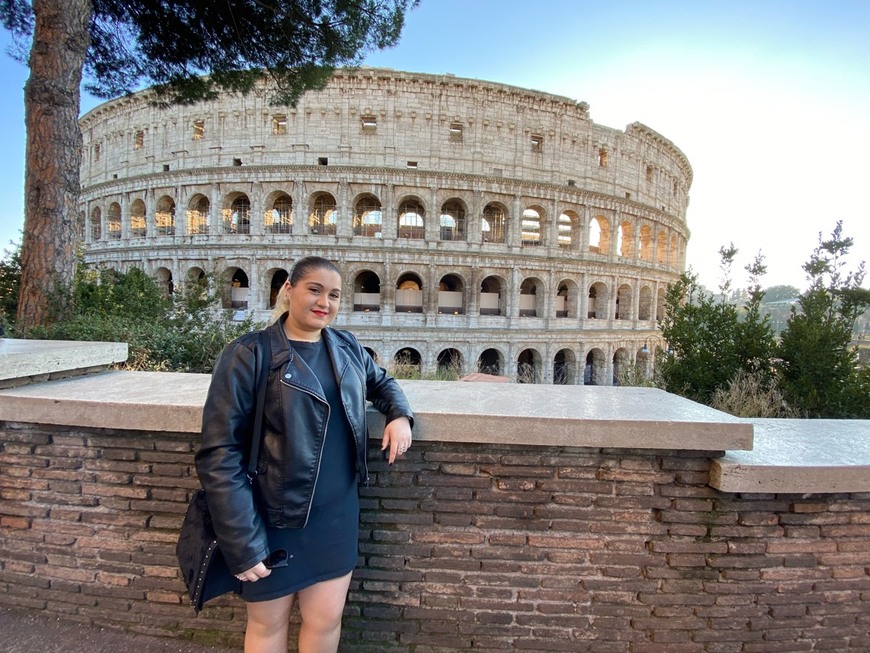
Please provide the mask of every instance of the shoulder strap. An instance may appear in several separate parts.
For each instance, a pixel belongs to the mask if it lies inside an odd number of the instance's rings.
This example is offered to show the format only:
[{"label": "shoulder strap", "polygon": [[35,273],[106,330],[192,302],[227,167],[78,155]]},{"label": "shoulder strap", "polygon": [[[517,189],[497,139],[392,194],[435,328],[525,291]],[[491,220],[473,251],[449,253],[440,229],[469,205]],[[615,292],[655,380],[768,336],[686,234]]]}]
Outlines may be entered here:
[{"label": "shoulder strap", "polygon": [[256,478],[260,446],[263,434],[263,417],[267,382],[271,359],[271,341],[268,330],[264,329],[259,332],[260,345],[258,349],[259,356],[257,362],[258,378],[256,387],[257,393],[254,424],[252,435],[247,474],[250,481]]}]

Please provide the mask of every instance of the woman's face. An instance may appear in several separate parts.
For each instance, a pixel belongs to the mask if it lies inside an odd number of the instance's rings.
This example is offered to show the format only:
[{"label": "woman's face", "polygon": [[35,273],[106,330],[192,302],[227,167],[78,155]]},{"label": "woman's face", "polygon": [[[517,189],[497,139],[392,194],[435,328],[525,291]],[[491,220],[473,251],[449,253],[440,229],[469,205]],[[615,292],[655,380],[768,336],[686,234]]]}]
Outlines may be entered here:
[{"label": "woman's face", "polygon": [[341,278],[335,271],[324,268],[318,268],[303,277],[293,287],[288,282],[283,286],[289,300],[289,314],[285,323],[285,330],[291,339],[317,341],[320,337],[320,331],[331,323],[337,314],[340,297]]}]

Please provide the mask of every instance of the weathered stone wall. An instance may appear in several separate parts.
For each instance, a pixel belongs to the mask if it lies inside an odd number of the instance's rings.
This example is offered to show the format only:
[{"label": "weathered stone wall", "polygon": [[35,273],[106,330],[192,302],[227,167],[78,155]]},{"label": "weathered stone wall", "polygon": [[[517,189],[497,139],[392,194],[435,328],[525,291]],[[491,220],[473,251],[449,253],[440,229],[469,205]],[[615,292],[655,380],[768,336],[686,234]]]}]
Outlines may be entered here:
[{"label": "weathered stone wall", "polygon": [[[708,487],[709,452],[607,449],[482,443],[417,441],[403,460],[389,467],[371,450],[373,485],[363,492],[360,554],[346,615],[342,651],[586,651],[640,653],[769,653],[775,651],[870,651],[870,494],[778,495],[727,494]],[[0,603],[46,611],[86,622],[170,636],[239,644],[244,626],[244,607],[236,598],[219,599],[195,619],[175,567],[174,544],[188,495],[198,484],[191,467],[197,435],[54,426],[0,421]]]},{"label": "weathered stone wall", "polygon": [[[296,108],[271,106],[267,86],[245,97],[223,96],[213,102],[162,110],[149,104],[147,92],[108,102],[82,117],[83,145],[81,219],[87,263],[124,270],[137,265],[167,284],[180,285],[203,272],[220,277],[227,305],[266,319],[278,287],[295,260],[311,253],[338,261],[345,283],[339,324],[350,326],[385,364],[403,350],[413,350],[424,373],[436,371],[440,358],[458,359],[463,374],[477,371],[481,361],[499,360],[497,373],[511,376],[531,366],[537,381],[582,384],[588,362],[594,384],[610,385],[616,373],[633,362],[648,367],[666,288],[683,270],[689,233],[685,218],[693,172],[684,154],[666,138],[638,122],[618,131],[592,122],[587,104],[537,91],[454,77],[367,69],[354,73],[339,70],[324,90],[305,94]],[[327,195],[334,203],[334,223],[327,228],[312,218],[317,201]],[[505,219],[502,239],[483,228],[487,207],[498,207]],[[397,289],[409,282],[422,292],[420,303],[410,312],[397,298]],[[360,228],[361,204],[376,201],[379,227]],[[416,203],[410,222],[421,224],[421,233],[407,234],[399,227],[405,202]],[[276,227],[271,213],[280,202],[292,204],[292,222]],[[243,199],[251,220],[243,228],[232,222]],[[482,291],[499,296],[496,311],[483,307]],[[442,216],[450,214],[463,226],[443,231]],[[442,302],[441,291],[460,294],[458,306]]]}]

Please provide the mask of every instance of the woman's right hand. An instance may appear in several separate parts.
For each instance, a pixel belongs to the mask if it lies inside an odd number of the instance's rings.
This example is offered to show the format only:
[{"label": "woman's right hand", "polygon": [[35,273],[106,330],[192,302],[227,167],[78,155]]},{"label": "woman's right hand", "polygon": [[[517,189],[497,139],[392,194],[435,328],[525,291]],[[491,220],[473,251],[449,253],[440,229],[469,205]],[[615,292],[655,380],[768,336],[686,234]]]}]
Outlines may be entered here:
[{"label": "woman's right hand", "polygon": [[262,561],[253,567],[243,572],[236,574],[236,578],[241,581],[254,582],[271,574],[271,569],[270,571]]}]

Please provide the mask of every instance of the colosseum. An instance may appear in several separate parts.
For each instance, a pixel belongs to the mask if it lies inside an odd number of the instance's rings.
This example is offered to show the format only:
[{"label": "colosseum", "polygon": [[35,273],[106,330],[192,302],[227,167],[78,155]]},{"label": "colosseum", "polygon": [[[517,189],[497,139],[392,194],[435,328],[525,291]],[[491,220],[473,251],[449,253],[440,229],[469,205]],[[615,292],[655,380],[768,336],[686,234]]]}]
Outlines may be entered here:
[{"label": "colosseum", "polygon": [[662,338],[657,326],[667,286],[684,270],[688,231],[685,218],[693,172],[686,157],[672,142],[637,121],[622,131],[593,123],[586,103],[537,91],[459,77],[363,68],[337,71],[324,89],[306,93],[294,107],[272,105],[267,84],[247,96],[225,95],[214,101],[162,110],[148,102],[148,91],[102,104],[83,116],[82,210],[86,263],[122,270],[141,266],[171,290],[181,281],[203,277],[217,280],[225,307],[264,321],[295,260],[310,253],[329,257],[341,267],[345,286],[337,326],[352,330],[382,366],[399,360],[432,377],[445,367],[466,374],[481,371],[531,382],[611,385],[624,370],[650,370],[651,353]]}]

